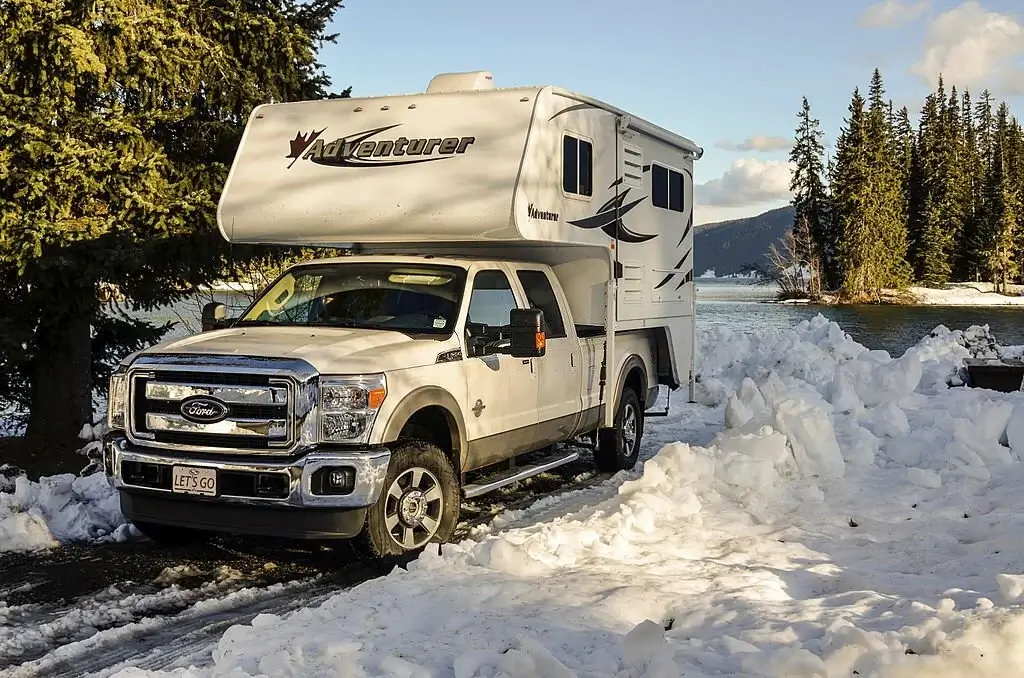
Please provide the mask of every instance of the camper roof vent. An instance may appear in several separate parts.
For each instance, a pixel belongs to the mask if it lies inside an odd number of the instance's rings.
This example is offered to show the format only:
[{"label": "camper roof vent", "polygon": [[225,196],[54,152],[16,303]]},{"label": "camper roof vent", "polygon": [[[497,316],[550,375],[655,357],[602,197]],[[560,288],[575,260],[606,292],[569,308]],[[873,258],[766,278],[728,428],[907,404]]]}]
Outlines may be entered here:
[{"label": "camper roof vent", "polygon": [[426,93],[433,93],[454,92],[472,90],[489,90],[494,88],[492,72],[487,71],[471,71],[473,72],[445,73],[434,76],[427,87]]}]

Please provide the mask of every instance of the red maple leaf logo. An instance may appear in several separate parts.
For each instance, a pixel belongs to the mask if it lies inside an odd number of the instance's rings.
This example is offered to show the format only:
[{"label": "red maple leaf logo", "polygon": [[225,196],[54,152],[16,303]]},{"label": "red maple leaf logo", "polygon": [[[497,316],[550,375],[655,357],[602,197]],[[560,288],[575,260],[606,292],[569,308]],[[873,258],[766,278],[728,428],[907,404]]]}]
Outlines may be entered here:
[{"label": "red maple leaf logo", "polygon": [[294,163],[306,150],[309,146],[313,144],[326,129],[326,127],[318,131],[312,131],[308,137],[297,131],[296,137],[290,141],[290,154],[285,157],[294,161],[288,166],[291,167]]}]

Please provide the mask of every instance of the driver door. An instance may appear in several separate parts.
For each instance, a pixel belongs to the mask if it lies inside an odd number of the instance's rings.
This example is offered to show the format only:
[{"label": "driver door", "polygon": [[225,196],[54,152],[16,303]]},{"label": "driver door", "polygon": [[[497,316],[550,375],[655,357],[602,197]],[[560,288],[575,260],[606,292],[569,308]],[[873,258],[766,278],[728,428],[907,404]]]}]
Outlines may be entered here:
[{"label": "driver door", "polygon": [[[538,421],[539,384],[533,359],[515,358],[506,354],[473,355],[473,344],[467,337],[465,368],[467,400],[464,413],[469,447],[466,471],[493,463],[527,451],[533,442],[535,427]],[[467,324],[482,324],[488,327],[488,334],[495,334],[502,327],[507,341],[510,310],[524,307],[513,288],[508,273],[502,268],[484,268],[476,272],[471,283]]]}]

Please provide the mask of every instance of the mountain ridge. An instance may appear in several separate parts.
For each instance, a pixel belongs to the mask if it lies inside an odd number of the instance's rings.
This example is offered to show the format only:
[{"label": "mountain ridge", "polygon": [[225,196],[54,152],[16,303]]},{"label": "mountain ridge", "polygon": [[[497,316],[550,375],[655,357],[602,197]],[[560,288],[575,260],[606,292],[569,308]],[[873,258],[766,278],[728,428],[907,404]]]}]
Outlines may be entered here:
[{"label": "mountain ridge", "polygon": [[794,209],[790,204],[754,216],[698,225],[694,229],[694,275],[699,276],[710,269],[714,269],[716,276],[721,277],[738,273],[747,264],[768,265],[767,255],[772,244],[779,242],[793,223]]}]

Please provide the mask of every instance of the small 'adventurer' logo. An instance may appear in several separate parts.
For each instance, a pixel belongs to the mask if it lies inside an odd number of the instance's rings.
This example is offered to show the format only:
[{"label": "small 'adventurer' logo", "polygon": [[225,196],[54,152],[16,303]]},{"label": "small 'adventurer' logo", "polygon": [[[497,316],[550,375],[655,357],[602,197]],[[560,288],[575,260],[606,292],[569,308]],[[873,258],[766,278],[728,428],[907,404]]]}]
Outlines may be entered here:
[{"label": "small 'adventurer' logo", "polygon": [[216,423],[224,419],[228,414],[228,407],[218,399],[204,396],[196,396],[183,400],[180,405],[181,415],[187,420],[197,423]]},{"label": "small 'adventurer' logo", "polygon": [[535,208],[534,204],[530,203],[527,209],[529,218],[534,219],[551,221],[555,222],[559,221],[559,213],[555,212],[539,210]]},{"label": "small 'adventurer' logo", "polygon": [[409,138],[404,136],[388,139],[374,139],[372,138],[401,125],[397,124],[364,131],[325,142],[322,136],[326,129],[313,130],[307,135],[299,132],[289,141],[290,153],[285,157],[290,160],[289,169],[299,160],[307,160],[319,165],[343,167],[393,166],[442,160],[466,153],[468,147],[476,141],[474,136],[423,138]]}]

